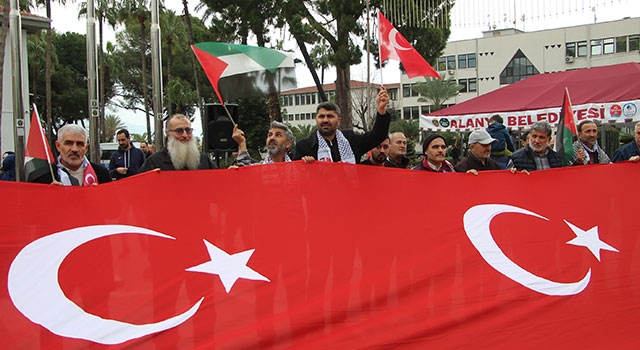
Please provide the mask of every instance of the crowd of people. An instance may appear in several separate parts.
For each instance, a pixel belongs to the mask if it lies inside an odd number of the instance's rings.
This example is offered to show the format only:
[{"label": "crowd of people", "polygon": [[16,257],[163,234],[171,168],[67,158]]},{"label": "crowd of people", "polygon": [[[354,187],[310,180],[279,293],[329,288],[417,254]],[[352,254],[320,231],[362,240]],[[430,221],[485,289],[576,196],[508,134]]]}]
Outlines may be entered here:
[{"label": "crowd of people", "polygon": [[[316,131],[296,143],[291,131],[287,125],[275,121],[271,123],[265,142],[267,154],[262,161],[254,160],[248,153],[244,132],[236,125],[231,136],[239,146],[234,167],[300,160],[307,162],[322,161],[339,162],[437,172],[464,172],[477,175],[479,171],[509,169],[512,173],[518,171],[527,172],[564,166],[562,158],[551,146],[552,128],[546,121],[537,122],[527,131],[521,148],[516,150],[511,137],[499,115],[491,116],[489,127],[471,132],[468,139],[469,150],[465,158],[459,153],[447,157],[447,149],[458,149],[462,139],[456,138],[452,148],[448,148],[444,135],[433,133],[426,136],[422,144],[422,156],[417,165],[410,167],[411,162],[407,155],[407,137],[401,132],[389,133],[391,117],[387,110],[389,99],[388,91],[382,86],[376,98],[377,112],[372,130],[361,134],[352,131],[338,129],[341,119],[340,107],[331,102],[321,102],[316,109]],[[150,170],[180,170],[213,169],[218,168],[209,155],[199,150],[189,118],[181,114],[173,114],[165,122],[166,147],[157,152],[144,142],[140,142],[140,148],[134,147],[127,129],[118,130],[116,136],[120,148],[112,154],[108,168],[89,161],[85,154],[88,147],[88,132],[80,125],[68,124],[59,129],[55,145],[59,155],[52,171],[34,179],[33,182],[71,186],[89,186],[121,179]],[[568,162],[568,166],[599,164],[624,161],[640,162],[640,122],[634,126],[634,139],[617,150],[611,160],[598,143],[598,124],[592,120],[584,120],[577,125],[577,139],[573,144],[573,158]],[[0,175],[2,180],[15,180],[15,155],[10,151],[2,155],[2,168]]]}]

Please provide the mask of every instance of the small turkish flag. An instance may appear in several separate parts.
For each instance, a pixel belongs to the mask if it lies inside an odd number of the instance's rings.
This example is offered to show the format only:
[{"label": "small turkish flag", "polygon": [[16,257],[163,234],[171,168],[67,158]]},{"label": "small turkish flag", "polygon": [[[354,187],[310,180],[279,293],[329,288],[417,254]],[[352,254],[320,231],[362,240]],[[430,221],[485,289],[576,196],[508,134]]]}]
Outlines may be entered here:
[{"label": "small turkish flag", "polygon": [[420,76],[431,77],[441,79],[440,75],[433,68],[394,26],[383,16],[382,12],[378,13],[380,33],[380,59],[382,63],[388,59],[395,59],[401,61],[408,77],[411,78]]}]

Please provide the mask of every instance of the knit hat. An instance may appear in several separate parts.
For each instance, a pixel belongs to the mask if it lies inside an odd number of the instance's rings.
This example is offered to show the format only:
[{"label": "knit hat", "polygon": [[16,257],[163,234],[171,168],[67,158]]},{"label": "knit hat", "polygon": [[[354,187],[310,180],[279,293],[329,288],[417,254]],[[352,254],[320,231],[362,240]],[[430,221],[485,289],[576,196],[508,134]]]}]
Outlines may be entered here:
[{"label": "knit hat", "polygon": [[423,154],[426,151],[430,143],[437,138],[441,138],[446,144],[446,141],[442,135],[435,133],[434,134],[430,134],[430,135],[426,137],[423,143],[422,148]]}]

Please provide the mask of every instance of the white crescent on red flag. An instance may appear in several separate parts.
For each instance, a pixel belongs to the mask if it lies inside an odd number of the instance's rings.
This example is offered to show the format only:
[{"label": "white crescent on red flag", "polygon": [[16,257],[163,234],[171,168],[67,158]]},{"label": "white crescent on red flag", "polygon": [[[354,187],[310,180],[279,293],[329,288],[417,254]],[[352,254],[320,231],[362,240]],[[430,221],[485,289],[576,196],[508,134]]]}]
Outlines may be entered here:
[{"label": "white crescent on red flag", "polygon": [[411,78],[420,76],[427,77],[441,78],[437,72],[393,25],[383,15],[379,10],[378,14],[380,49],[380,61],[383,62],[389,59],[393,59],[401,61],[408,77]]},{"label": "white crescent on red flag", "polygon": [[[527,175],[505,171],[444,174],[344,164],[293,162],[223,170],[152,172],[97,186],[74,188],[26,183],[0,182],[0,193],[14,201],[3,201],[0,227],[0,270],[4,287],[0,291],[0,334],[5,348],[180,348],[273,348],[338,349],[363,348],[617,348],[634,348],[639,340],[635,334],[640,315],[640,223],[635,217],[635,197],[606,185],[607,179],[636,177],[640,164],[626,163],[544,170]],[[566,185],[582,190],[565,197]]]}]

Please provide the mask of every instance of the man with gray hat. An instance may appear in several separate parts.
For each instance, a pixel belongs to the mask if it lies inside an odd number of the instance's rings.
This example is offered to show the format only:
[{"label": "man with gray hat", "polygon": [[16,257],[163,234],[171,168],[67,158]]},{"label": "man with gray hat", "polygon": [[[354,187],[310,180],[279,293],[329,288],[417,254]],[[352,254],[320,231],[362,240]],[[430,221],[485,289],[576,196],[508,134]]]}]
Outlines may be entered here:
[{"label": "man with gray hat", "polygon": [[496,139],[492,138],[487,131],[481,129],[472,132],[469,137],[469,144],[470,152],[468,157],[458,163],[455,167],[456,172],[467,172],[477,175],[478,171],[491,170],[500,170],[502,169],[496,161],[490,158],[491,154],[492,142],[496,141]]}]

